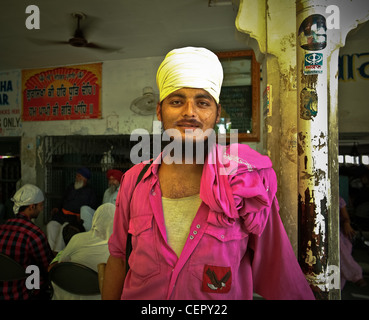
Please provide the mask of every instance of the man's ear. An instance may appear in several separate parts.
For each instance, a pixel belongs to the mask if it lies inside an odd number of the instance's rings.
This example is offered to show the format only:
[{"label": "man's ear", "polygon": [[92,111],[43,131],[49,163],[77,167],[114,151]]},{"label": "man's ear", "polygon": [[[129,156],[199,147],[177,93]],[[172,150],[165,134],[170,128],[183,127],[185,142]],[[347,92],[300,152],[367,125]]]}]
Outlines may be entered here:
[{"label": "man's ear", "polygon": [[162,103],[158,102],[156,107],[156,111],[157,119],[160,121],[162,121],[161,116],[161,104]]},{"label": "man's ear", "polygon": [[219,104],[217,104],[217,112],[216,123],[219,123],[220,122],[221,114],[221,105]]}]

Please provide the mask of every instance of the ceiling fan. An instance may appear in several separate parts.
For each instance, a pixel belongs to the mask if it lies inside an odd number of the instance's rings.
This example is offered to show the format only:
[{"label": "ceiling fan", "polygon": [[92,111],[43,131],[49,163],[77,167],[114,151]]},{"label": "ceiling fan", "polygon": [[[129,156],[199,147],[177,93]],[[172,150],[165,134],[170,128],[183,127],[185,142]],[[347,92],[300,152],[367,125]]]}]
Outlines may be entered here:
[{"label": "ceiling fan", "polygon": [[37,42],[41,44],[45,44],[45,42],[51,44],[66,44],[70,45],[74,47],[80,47],[110,51],[116,51],[121,49],[121,48],[105,46],[90,42],[85,38],[85,32],[86,31],[81,28],[81,21],[85,19],[86,19],[86,15],[84,13],[80,12],[76,12],[71,15],[77,20],[77,25],[72,38],[71,38],[67,41],[53,41],[38,39],[33,39],[33,42]]}]

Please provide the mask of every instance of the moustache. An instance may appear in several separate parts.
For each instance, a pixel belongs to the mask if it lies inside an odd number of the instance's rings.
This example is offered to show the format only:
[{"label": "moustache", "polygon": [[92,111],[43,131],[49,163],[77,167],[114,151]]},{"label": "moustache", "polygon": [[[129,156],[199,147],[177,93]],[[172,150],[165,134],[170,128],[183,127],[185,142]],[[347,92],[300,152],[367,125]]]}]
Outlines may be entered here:
[{"label": "moustache", "polygon": [[180,120],[176,122],[175,123],[176,126],[189,127],[196,127],[201,128],[202,126],[202,124],[198,121],[194,119],[190,119],[186,120]]}]

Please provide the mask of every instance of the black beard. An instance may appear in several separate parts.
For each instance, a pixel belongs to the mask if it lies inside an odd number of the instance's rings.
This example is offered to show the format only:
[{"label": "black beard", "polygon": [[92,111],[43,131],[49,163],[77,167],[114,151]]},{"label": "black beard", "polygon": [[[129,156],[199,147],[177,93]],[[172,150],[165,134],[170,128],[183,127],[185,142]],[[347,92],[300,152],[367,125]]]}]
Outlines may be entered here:
[{"label": "black beard", "polygon": [[[166,138],[162,143],[162,152],[170,143],[172,148],[170,151],[170,155],[173,159],[175,156],[174,152],[177,150],[181,150],[181,154],[182,162],[187,163],[196,163],[196,160],[204,162],[207,157],[209,151],[216,142],[215,138],[209,136],[208,138],[201,140],[197,140],[192,138],[188,141],[175,139],[171,136],[169,142]],[[215,135],[215,132],[213,130],[212,135]]]},{"label": "black beard", "polygon": [[[197,152],[196,149],[200,150],[200,153],[202,149],[200,144],[198,149],[196,146],[198,143],[203,144],[203,159],[205,160],[207,157],[209,149],[216,143],[216,139],[210,139],[211,140],[211,144],[209,146],[209,140],[210,136],[208,138],[203,141],[199,141],[195,140],[192,144],[192,158],[194,162],[192,163],[196,163],[196,156]],[[182,157],[183,160],[188,159],[190,158],[186,156],[186,142],[183,140],[177,142],[181,143]],[[172,137],[171,136],[169,142],[168,140],[162,141],[165,139],[161,139],[161,151],[169,144],[173,142],[174,138]],[[162,123],[162,138],[165,134],[163,132],[165,132],[166,128],[164,128],[164,124],[163,120],[161,120]],[[162,112],[162,104],[161,102],[160,114],[162,119],[163,119]],[[172,149],[170,154],[173,158],[174,154],[173,153],[175,149],[174,150]],[[214,129],[216,125],[215,121],[212,127]],[[211,135],[215,135],[215,131],[213,130],[211,134]],[[217,104],[217,109],[221,106]]]}]

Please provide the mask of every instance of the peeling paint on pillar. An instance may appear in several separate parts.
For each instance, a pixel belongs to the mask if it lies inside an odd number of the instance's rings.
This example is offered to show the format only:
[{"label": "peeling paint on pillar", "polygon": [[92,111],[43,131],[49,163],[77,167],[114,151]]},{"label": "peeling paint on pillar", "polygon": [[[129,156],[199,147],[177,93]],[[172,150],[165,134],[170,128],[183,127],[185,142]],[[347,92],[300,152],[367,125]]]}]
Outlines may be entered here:
[{"label": "peeling paint on pillar", "polygon": [[326,240],[327,228],[326,219],[327,221],[327,197],[323,197],[320,201],[319,207],[316,206],[316,200],[314,197],[314,191],[307,188],[303,198],[299,193],[299,224],[301,228],[301,232],[299,234],[299,248],[305,248],[305,252],[299,252],[299,263],[306,277],[313,289],[317,298],[327,300],[327,292],[325,289],[328,283],[326,278],[327,270],[327,258],[328,248]]},{"label": "peeling paint on pillar", "polygon": [[[299,228],[299,250],[298,257],[300,265],[315,294],[316,298],[324,300],[328,299],[329,281],[327,277],[328,261],[328,245],[327,241],[328,215],[330,188],[328,170],[328,104],[327,53],[324,49],[324,44],[312,46],[306,49],[311,44],[308,40],[304,45],[297,44],[297,59],[298,81],[297,85],[299,109],[298,130],[298,183],[299,187],[298,194]],[[301,40],[301,27],[305,20],[318,18],[320,23],[325,18],[315,12],[315,8],[311,1],[305,1],[299,0],[297,4],[297,30]],[[319,53],[321,60],[316,74],[306,71],[306,59],[312,52]]]}]

